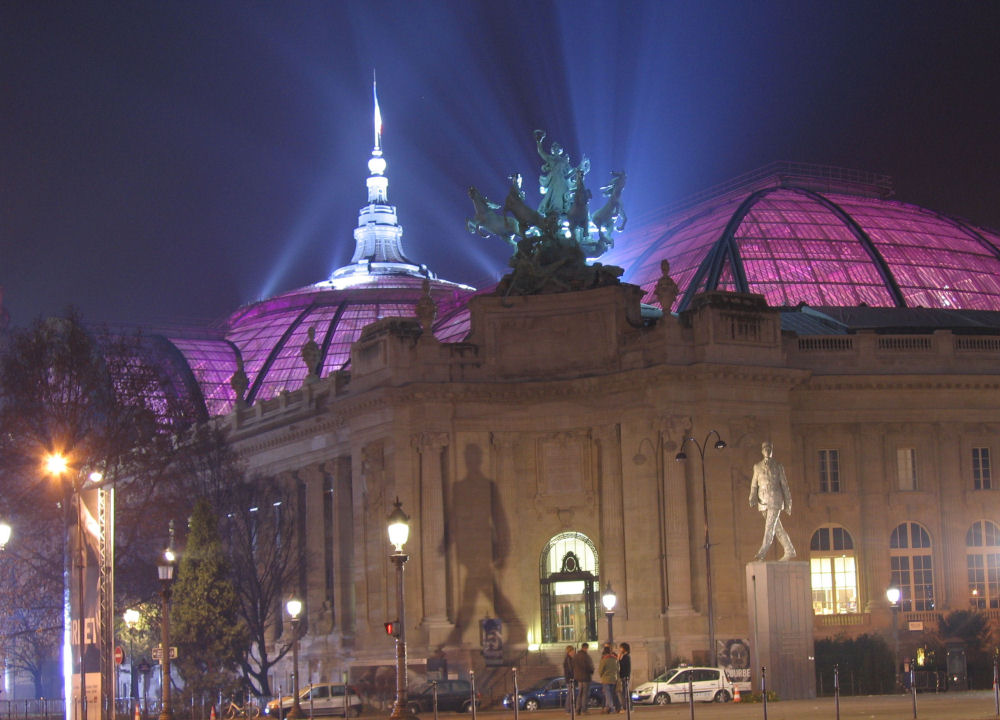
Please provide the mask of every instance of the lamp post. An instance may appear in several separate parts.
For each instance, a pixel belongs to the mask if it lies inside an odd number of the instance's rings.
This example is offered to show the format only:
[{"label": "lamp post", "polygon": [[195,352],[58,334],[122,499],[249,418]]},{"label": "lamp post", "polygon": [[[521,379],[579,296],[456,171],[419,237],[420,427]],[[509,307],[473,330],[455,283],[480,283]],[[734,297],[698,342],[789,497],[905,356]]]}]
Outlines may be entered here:
[{"label": "lamp post", "polygon": [[[45,460],[45,470],[64,484],[64,524],[66,540],[64,560],[66,607],[70,606],[71,583],[74,563],[77,567],[78,583],[77,589],[79,673],[80,699],[78,720],[87,720],[86,674],[85,661],[85,629],[86,625],[85,586],[86,549],[84,544],[82,496],[83,476],[78,472],[76,481],[64,481],[64,477],[69,469],[69,460],[60,453],[50,453]],[[77,518],[76,554],[72,553],[72,544],[70,538],[70,506],[74,495],[76,500]],[[91,481],[98,482],[103,478],[100,472],[94,472],[90,474]],[[68,648],[71,630],[66,629],[65,642]],[[67,626],[70,618],[68,614],[64,616]]]},{"label": "lamp post", "polygon": [[172,720],[173,716],[171,704],[170,683],[170,655],[169,632],[169,604],[176,557],[172,548],[173,542],[172,523],[170,546],[166,549],[158,566],[158,573],[161,584],[162,611],[161,634],[161,668],[162,672],[161,685],[161,712],[158,720]]},{"label": "lamp post", "polygon": [[299,666],[298,659],[299,637],[299,619],[302,608],[302,602],[294,597],[287,601],[286,608],[291,620],[293,639],[292,647],[293,657],[293,696],[292,705],[286,717],[293,719],[304,717],[299,698]]},{"label": "lamp post", "polygon": [[605,613],[608,627],[608,641],[613,645],[614,641],[613,624],[614,611],[616,603],[616,594],[612,588],[610,581],[608,581],[604,592],[602,596],[602,603],[605,609]]},{"label": "lamp post", "polygon": [[3,551],[12,534],[12,528],[6,521],[0,521],[0,551]]},{"label": "lamp post", "polygon": [[389,539],[395,550],[389,557],[396,566],[397,584],[397,614],[398,630],[396,634],[396,698],[390,716],[390,720],[416,720],[408,705],[408,695],[406,669],[405,617],[404,566],[408,559],[403,549],[409,534],[409,518],[403,511],[398,497],[394,504],[394,511],[387,517]]},{"label": "lamp post", "polygon": [[706,600],[710,667],[717,667],[717,650],[715,640],[714,615],[714,604],[711,565],[711,548],[709,528],[709,516],[707,500],[707,488],[705,464],[705,456],[709,440],[713,434],[717,439],[713,446],[717,451],[726,448],[726,442],[722,439],[717,430],[712,429],[706,436],[703,442],[699,444],[694,437],[686,437],[675,457],[676,461],[681,462],[687,459],[684,449],[689,442],[698,449],[701,462],[701,477],[703,500],[704,524],[704,543],[706,570],[706,583],[707,595]]},{"label": "lamp post", "polygon": [[898,617],[900,609],[899,601],[901,594],[899,587],[892,585],[886,591],[886,596],[892,611],[892,632],[894,648],[894,667],[895,689],[900,688],[899,646],[898,625]]},{"label": "lamp post", "polygon": [[129,632],[129,666],[130,670],[129,681],[130,685],[129,690],[129,706],[130,716],[134,705],[137,685],[135,671],[135,666],[133,649],[134,629],[140,618],[140,613],[135,608],[127,608],[123,614],[123,620]]}]

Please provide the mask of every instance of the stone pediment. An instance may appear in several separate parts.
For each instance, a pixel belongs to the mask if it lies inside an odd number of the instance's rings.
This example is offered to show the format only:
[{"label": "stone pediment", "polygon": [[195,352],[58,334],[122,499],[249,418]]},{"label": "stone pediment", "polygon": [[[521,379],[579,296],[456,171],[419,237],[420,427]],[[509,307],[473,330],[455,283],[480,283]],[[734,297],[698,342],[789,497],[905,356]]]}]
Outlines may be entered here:
[{"label": "stone pediment", "polygon": [[626,336],[640,332],[642,325],[640,310],[641,288],[624,284],[591,290],[556,294],[505,297],[479,296],[470,301],[471,327],[469,341],[479,346],[485,362],[494,375],[501,378],[562,378],[616,371],[620,363],[620,349]]}]

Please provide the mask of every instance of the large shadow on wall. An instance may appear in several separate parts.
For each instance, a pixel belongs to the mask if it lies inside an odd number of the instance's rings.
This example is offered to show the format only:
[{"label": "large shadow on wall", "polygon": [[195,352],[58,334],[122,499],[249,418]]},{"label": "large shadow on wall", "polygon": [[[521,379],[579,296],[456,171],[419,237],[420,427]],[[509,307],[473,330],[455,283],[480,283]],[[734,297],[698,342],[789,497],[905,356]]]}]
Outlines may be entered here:
[{"label": "large shadow on wall", "polygon": [[[464,451],[466,475],[453,486],[448,541],[453,546],[459,569],[462,592],[457,610],[455,627],[449,638],[449,644],[460,644],[464,633],[471,623],[478,627],[477,607],[481,609],[482,615],[502,618],[506,642],[523,642],[525,638],[524,623],[518,618],[501,585],[501,579],[511,548],[510,529],[495,481],[483,475],[483,450],[479,445],[468,444]],[[481,594],[487,603],[477,605]]]}]

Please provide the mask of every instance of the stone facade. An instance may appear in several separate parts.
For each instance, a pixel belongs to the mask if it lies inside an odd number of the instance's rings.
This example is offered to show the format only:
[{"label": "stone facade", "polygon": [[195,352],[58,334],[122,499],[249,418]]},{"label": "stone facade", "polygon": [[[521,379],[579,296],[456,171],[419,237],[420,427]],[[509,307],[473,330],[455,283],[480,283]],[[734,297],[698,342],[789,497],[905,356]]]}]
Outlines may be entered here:
[{"label": "stone facade", "polygon": [[[465,342],[444,345],[422,330],[416,318],[390,318],[368,326],[353,349],[350,376],[338,373],[222,418],[252,471],[286,477],[304,487],[308,564],[304,592],[308,629],[301,652],[303,682],[338,678],[341,671],[392,664],[395,650],[382,625],[395,617],[395,580],[385,522],[396,496],[412,519],[405,584],[408,651],[415,679],[425,659],[443,649],[452,676],[476,670],[485,694],[496,691],[512,664],[539,674],[559,674],[564,645],[607,636],[607,625],[595,589],[611,584],[617,594],[613,636],[633,646],[633,682],[643,681],[678,658],[704,663],[708,645],[701,457],[688,446],[686,463],[674,461],[683,441],[717,430],[729,447],[704,449],[716,639],[751,638],[743,570],[759,546],[763,520],[747,503],[752,469],[766,438],[787,471],[795,508],[783,521],[803,561],[837,554],[809,549],[822,527],[848,531],[857,584],[815,617],[815,635],[888,631],[891,615],[884,596],[891,576],[890,535],[899,524],[917,523],[930,534],[933,587],[932,609],[903,611],[904,619],[931,623],[940,612],[970,607],[965,535],[976,521],[1000,520],[999,476],[989,489],[974,490],[973,452],[1000,453],[1000,337],[943,333],[912,335],[866,333],[803,337],[781,331],[781,315],[754,296],[710,292],[679,317],[643,318],[637,288],[626,285],[582,292],[510,298],[483,295],[471,300],[471,333]],[[479,620],[503,620],[504,668],[484,669]],[[569,572],[545,553],[576,547]],[[908,630],[902,647],[920,640]]]}]

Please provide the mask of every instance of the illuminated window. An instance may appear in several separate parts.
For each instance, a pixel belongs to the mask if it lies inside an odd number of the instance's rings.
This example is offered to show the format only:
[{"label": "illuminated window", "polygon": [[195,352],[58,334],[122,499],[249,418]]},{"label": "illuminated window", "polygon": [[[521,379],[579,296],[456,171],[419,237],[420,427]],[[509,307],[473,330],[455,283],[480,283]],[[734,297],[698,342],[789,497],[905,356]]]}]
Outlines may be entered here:
[{"label": "illuminated window", "polygon": [[991,608],[1000,608],[1000,528],[992,521],[978,521],[970,527],[966,537],[968,582],[970,605],[974,608],[982,609]]},{"label": "illuminated window", "polygon": [[935,609],[933,582],[933,572],[930,536],[922,526],[916,523],[902,523],[892,533],[890,539],[891,584],[900,589],[900,609],[904,611],[923,611]]},{"label": "illuminated window", "polygon": [[972,460],[974,488],[978,490],[985,489],[992,489],[990,452],[988,447],[976,447],[972,449]]},{"label": "illuminated window", "polygon": [[827,526],[819,529],[813,534],[810,545],[810,562],[813,608],[814,614],[820,615],[858,613],[857,575],[853,544],[853,540],[847,530],[838,526]]},{"label": "illuminated window", "polygon": [[597,640],[597,605],[599,597],[599,568],[596,550],[589,538],[580,533],[566,532],[552,538],[542,553],[540,567],[541,611],[543,643],[573,643]]},{"label": "illuminated window", "polygon": [[898,489],[902,491],[911,491],[917,489],[916,460],[916,452],[915,448],[897,448],[897,469]]},{"label": "illuminated window", "polygon": [[839,464],[839,450],[833,449],[823,449],[818,451],[819,471],[819,491],[822,493],[836,493],[840,492]]}]

